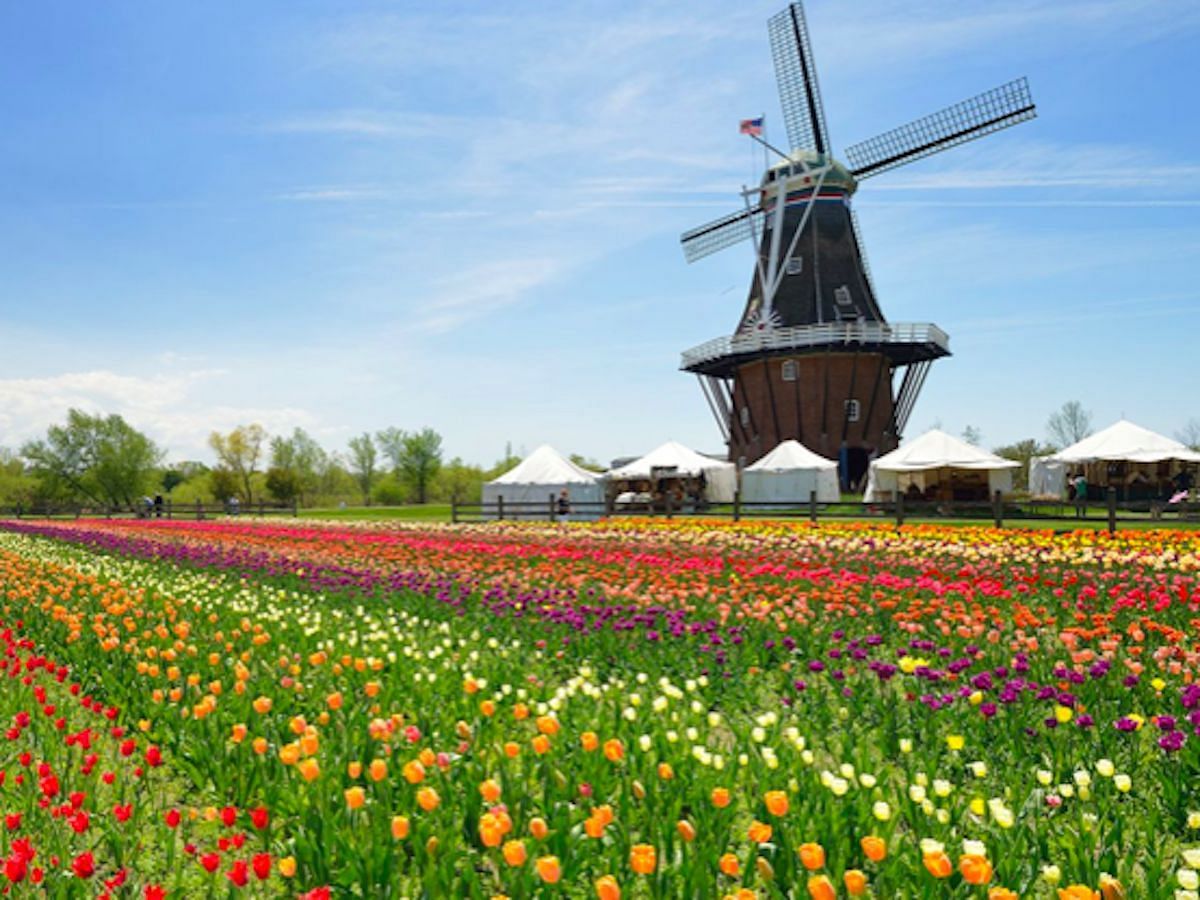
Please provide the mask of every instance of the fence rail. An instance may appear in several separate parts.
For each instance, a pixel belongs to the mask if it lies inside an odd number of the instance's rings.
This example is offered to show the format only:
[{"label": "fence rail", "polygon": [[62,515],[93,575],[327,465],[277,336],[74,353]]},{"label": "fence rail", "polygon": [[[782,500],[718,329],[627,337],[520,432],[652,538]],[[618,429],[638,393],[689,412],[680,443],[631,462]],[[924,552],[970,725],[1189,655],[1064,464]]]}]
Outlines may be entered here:
[{"label": "fence rail", "polygon": [[660,500],[616,504],[611,498],[603,502],[571,502],[569,513],[564,517],[558,513],[556,496],[548,495],[547,501],[507,501],[501,496],[494,502],[451,503],[451,522],[502,520],[578,521],[631,515],[667,517],[701,515],[712,518],[749,519],[805,519],[812,520],[879,518],[902,524],[908,519],[953,519],[980,520],[1001,528],[1005,521],[1057,521],[1073,519],[1105,522],[1109,531],[1116,532],[1118,525],[1159,521],[1200,521],[1200,504],[1192,502],[1169,505],[1160,501],[1117,502],[1115,489],[1110,488],[1104,501],[1091,501],[1081,504],[1056,500],[1006,500],[998,491],[987,501],[910,501],[901,496],[893,500],[865,503],[821,503],[812,492],[807,501],[743,501],[738,494],[730,504],[687,503],[673,506],[669,497]]},{"label": "fence rail", "polygon": [[225,516],[249,515],[262,516],[278,515],[295,516],[299,513],[296,503],[289,505],[269,504],[263,501],[257,503],[235,504],[173,503],[167,500],[161,507],[124,506],[68,505],[51,506],[39,504],[27,506],[0,507],[0,518],[82,518],[200,520]]}]

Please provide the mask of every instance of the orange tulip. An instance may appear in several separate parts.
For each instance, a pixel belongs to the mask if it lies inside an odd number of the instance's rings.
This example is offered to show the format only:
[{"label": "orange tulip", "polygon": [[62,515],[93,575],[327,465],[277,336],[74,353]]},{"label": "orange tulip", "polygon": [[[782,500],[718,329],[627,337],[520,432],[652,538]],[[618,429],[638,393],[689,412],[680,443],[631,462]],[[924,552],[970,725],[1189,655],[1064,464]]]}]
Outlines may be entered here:
[{"label": "orange tulip", "polygon": [[1019,895],[1015,892],[1006,888],[997,886],[990,889],[987,896],[988,900],[1019,900]]},{"label": "orange tulip", "polygon": [[544,839],[547,835],[549,831],[547,824],[543,818],[539,817],[534,817],[530,822],[529,829],[532,836],[536,839]]},{"label": "orange tulip", "polygon": [[296,767],[304,779],[308,782],[316,781],[320,774],[320,769],[317,760],[313,758],[303,759]]},{"label": "orange tulip", "polygon": [[489,812],[480,817],[479,830],[481,840],[486,847],[494,848],[500,845],[505,834],[510,830],[511,826],[506,813],[495,813]]},{"label": "orange tulip", "polygon": [[527,853],[523,841],[517,840],[512,840],[504,844],[502,850],[502,854],[506,862],[509,866],[516,867],[523,865],[527,859]]},{"label": "orange tulip", "polygon": [[1101,895],[1099,891],[1095,891],[1084,885],[1076,884],[1068,887],[1058,889],[1058,896],[1059,900],[1101,900]]},{"label": "orange tulip", "polygon": [[760,844],[770,841],[773,831],[772,827],[755,819],[751,824],[748,830],[748,836],[750,840]]},{"label": "orange tulip", "polygon": [[738,858],[732,853],[725,853],[719,860],[719,868],[721,872],[730,877],[734,878],[738,876],[740,871],[740,864]]},{"label": "orange tulip", "polygon": [[510,741],[505,743],[504,748],[505,755],[511,758],[516,758],[520,753],[520,746],[515,742]]},{"label": "orange tulip", "polygon": [[783,816],[788,812],[789,804],[787,794],[783,791],[767,791],[764,798],[767,809],[770,814],[777,817]]},{"label": "orange tulip", "polygon": [[480,784],[479,789],[480,796],[487,802],[494,803],[501,797],[501,788],[498,782],[492,779],[487,779]]},{"label": "orange tulip", "polygon": [[401,815],[397,815],[392,818],[391,825],[391,834],[395,840],[401,840],[407,837],[410,831],[410,823],[407,817]]},{"label": "orange tulip", "polygon": [[657,770],[658,776],[663,780],[670,780],[674,778],[674,771],[671,765],[668,763],[663,762],[658,765]]},{"label": "orange tulip", "polygon": [[383,780],[387,776],[388,768],[386,761],[379,759],[375,759],[370,764],[368,768],[369,775],[372,780],[378,782]]},{"label": "orange tulip", "polygon": [[696,831],[693,825],[686,820],[681,819],[677,823],[676,827],[679,835],[682,840],[689,843],[695,840],[696,835]]},{"label": "orange tulip", "polygon": [[1099,890],[1103,900],[1125,900],[1126,894],[1124,889],[1119,881],[1106,873],[1102,873],[1099,880]]},{"label": "orange tulip", "polygon": [[812,900],[836,900],[836,892],[829,878],[824,875],[817,875],[809,879],[807,885],[809,894]]},{"label": "orange tulip", "polygon": [[593,752],[598,748],[599,744],[598,736],[594,732],[586,731],[580,737],[582,749],[586,752]]},{"label": "orange tulip", "polygon": [[365,803],[365,793],[362,787],[358,786],[354,786],[345,790],[344,794],[347,805],[350,809],[355,810],[360,809]]},{"label": "orange tulip", "polygon": [[561,865],[557,856],[542,856],[537,860],[536,869],[539,876],[545,883],[552,884],[557,883],[561,877]]},{"label": "orange tulip", "polygon": [[426,812],[431,812],[437,808],[440,803],[440,797],[435,789],[427,787],[418,790],[416,797],[419,806]]},{"label": "orange tulip", "polygon": [[536,720],[536,725],[540,733],[550,736],[556,735],[560,727],[559,722],[553,716],[539,716]]},{"label": "orange tulip", "polygon": [[953,870],[952,862],[944,852],[938,852],[936,853],[926,854],[923,858],[923,863],[928,872],[936,878],[947,878],[952,874]]},{"label": "orange tulip", "polygon": [[866,876],[862,871],[855,869],[851,869],[844,872],[844,882],[848,894],[852,896],[861,896],[867,893],[868,882]]},{"label": "orange tulip", "polygon": [[479,704],[479,708],[482,715],[486,717],[494,716],[496,709],[495,703],[491,700],[484,700]]},{"label": "orange tulip", "polygon": [[713,788],[711,796],[711,802],[717,808],[725,808],[731,803],[731,796],[729,790],[723,787]]},{"label": "orange tulip", "polygon": [[620,900],[621,896],[621,890],[615,878],[611,875],[605,875],[595,881],[595,887],[597,900]]},{"label": "orange tulip", "polygon": [[527,704],[518,702],[513,709],[513,715],[516,720],[525,720],[529,715],[529,709]]},{"label": "orange tulip", "polygon": [[423,781],[426,776],[425,767],[418,760],[411,760],[402,767],[402,773],[405,779],[411,784],[417,784]]},{"label": "orange tulip", "polygon": [[539,734],[532,739],[532,747],[535,753],[539,755],[544,755],[549,752],[551,746],[549,738],[542,734]]},{"label": "orange tulip", "polygon": [[618,739],[610,739],[604,743],[603,751],[606,758],[613,763],[621,761],[624,755],[624,750],[622,742]]},{"label": "orange tulip", "polygon": [[868,860],[878,863],[885,859],[887,855],[887,844],[882,838],[875,836],[867,836],[861,839],[861,846],[864,854]]},{"label": "orange tulip", "polygon": [[651,874],[655,871],[657,863],[656,850],[654,846],[647,844],[637,844],[632,847],[630,853],[630,866],[636,874]]},{"label": "orange tulip", "polygon": [[986,884],[991,880],[993,873],[992,867],[986,858],[973,854],[966,854],[959,859],[959,870],[965,882],[972,885],[981,885]]},{"label": "orange tulip", "polygon": [[802,863],[807,870],[814,871],[820,869],[825,865],[826,858],[824,849],[819,843],[803,843],[798,849],[799,856]]}]

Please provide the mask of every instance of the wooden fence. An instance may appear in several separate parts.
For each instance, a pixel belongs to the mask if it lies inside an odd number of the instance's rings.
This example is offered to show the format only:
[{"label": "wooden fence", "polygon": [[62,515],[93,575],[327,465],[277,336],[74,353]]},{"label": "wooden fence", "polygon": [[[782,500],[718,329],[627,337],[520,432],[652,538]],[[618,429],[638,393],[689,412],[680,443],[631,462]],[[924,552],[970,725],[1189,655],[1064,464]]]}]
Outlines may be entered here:
[{"label": "wooden fence", "polygon": [[[1109,488],[1104,502],[1090,501],[1080,505],[1068,501],[1043,500],[1013,501],[996,492],[991,500],[936,502],[907,500],[902,496],[886,502],[856,503],[819,503],[813,491],[806,502],[743,502],[737,493],[732,504],[696,504],[690,501],[679,508],[669,500],[615,504],[611,498],[603,502],[572,502],[568,522],[632,515],[670,517],[699,515],[711,518],[750,519],[807,519],[813,522],[832,519],[875,519],[892,521],[954,519],[975,520],[1002,528],[1005,521],[1059,521],[1069,519],[1103,521],[1111,533],[1121,524],[1176,521],[1200,521],[1200,504],[1191,502],[1169,505],[1158,501],[1118,502],[1115,489]],[[506,501],[502,496],[493,502],[451,503],[451,522],[502,520],[559,521],[556,495],[548,494],[546,501]]]}]

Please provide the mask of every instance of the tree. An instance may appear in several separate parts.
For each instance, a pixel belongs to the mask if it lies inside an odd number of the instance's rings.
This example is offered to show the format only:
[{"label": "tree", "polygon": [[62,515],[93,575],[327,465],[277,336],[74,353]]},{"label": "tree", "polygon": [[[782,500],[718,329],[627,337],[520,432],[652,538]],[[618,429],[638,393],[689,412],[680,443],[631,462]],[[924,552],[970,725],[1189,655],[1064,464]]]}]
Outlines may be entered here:
[{"label": "tree", "polygon": [[429,485],[437,475],[441,465],[441,437],[429,427],[417,432],[405,434],[403,438],[399,469],[402,480],[413,490],[417,504],[427,503]]},{"label": "tree", "polygon": [[247,426],[239,426],[227,435],[222,435],[215,431],[210,434],[209,445],[216,454],[221,465],[237,479],[239,492],[243,500],[248,504],[253,502],[252,485],[252,477],[256,472],[266,434],[261,425],[252,424]]},{"label": "tree", "polygon": [[370,505],[371,491],[377,476],[376,464],[378,455],[376,446],[369,433],[365,432],[349,441],[351,471],[362,493],[364,505]]},{"label": "tree", "polygon": [[582,468],[593,472],[600,473],[605,472],[605,467],[591,458],[576,453],[572,453],[569,458],[574,464]]},{"label": "tree", "polygon": [[210,489],[213,498],[218,501],[226,501],[238,494],[239,490],[239,482],[237,476],[227,468],[218,467],[211,470],[208,474]]},{"label": "tree", "polygon": [[1036,456],[1042,456],[1054,452],[1056,448],[1050,445],[1041,444],[1035,439],[1030,438],[1008,445],[994,449],[995,454],[1003,458],[1013,460],[1021,464],[1021,468],[1015,473],[1014,486],[1017,490],[1028,490],[1030,465],[1032,459]]},{"label": "tree", "polygon": [[33,472],[50,493],[112,506],[131,506],[146,490],[164,454],[152,440],[131,426],[120,415],[94,416],[71,408],[66,425],[50,427],[45,440],[32,441],[23,446],[21,454],[29,463]]},{"label": "tree", "polygon": [[1047,431],[1052,442],[1060,446],[1068,446],[1077,442],[1091,434],[1092,414],[1078,401],[1067,401],[1058,411],[1051,414],[1047,422]]},{"label": "tree", "polygon": [[978,427],[971,425],[967,425],[963,430],[961,435],[963,440],[968,443],[974,445],[980,445],[982,441],[982,433]]},{"label": "tree", "polygon": [[287,469],[294,474],[297,487],[296,496],[303,502],[310,502],[323,487],[331,462],[330,456],[304,429],[296,427],[290,437],[276,437],[271,440],[271,468]]},{"label": "tree", "polygon": [[28,505],[33,501],[37,490],[36,480],[27,470],[20,457],[8,449],[0,446],[0,507],[10,507],[18,505]]},{"label": "tree", "polygon": [[485,480],[483,471],[478,467],[464,463],[460,458],[456,457],[442,467],[437,478],[436,493],[439,498],[449,500],[453,503],[478,501],[482,495],[482,486]]},{"label": "tree", "polygon": [[180,470],[173,468],[169,468],[162,472],[159,483],[165,493],[170,495],[174,488],[183,483],[186,479],[184,475]]},{"label": "tree", "polygon": [[404,442],[407,434],[402,430],[393,426],[376,433],[376,441],[380,452],[390,463],[392,474],[399,479],[401,473],[402,461],[404,457]]},{"label": "tree", "polygon": [[1176,438],[1192,450],[1200,451],[1200,418],[1192,417],[1176,434]]},{"label": "tree", "polygon": [[279,503],[290,504],[299,496],[301,489],[300,481],[295,471],[291,469],[272,466],[267,472],[265,482],[268,491]]}]

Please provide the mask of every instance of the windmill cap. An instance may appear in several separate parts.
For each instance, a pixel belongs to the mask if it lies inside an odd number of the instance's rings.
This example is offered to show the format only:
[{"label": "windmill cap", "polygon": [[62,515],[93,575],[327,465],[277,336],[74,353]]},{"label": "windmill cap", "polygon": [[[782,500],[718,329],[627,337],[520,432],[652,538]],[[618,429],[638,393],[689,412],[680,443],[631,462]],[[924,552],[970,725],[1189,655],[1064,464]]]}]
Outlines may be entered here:
[{"label": "windmill cap", "polygon": [[[822,183],[822,188],[840,188],[852,194],[857,188],[857,181],[848,169],[840,162],[831,156],[807,150],[798,150],[791,153],[788,161],[779,160],[769,167],[764,177],[764,184],[777,180],[785,170],[792,170],[790,189],[794,190],[804,185],[797,186],[795,180],[803,177],[803,166],[799,163],[806,163],[810,166],[819,167],[825,165],[827,161],[831,166]],[[813,183],[818,176],[813,176]]]}]

